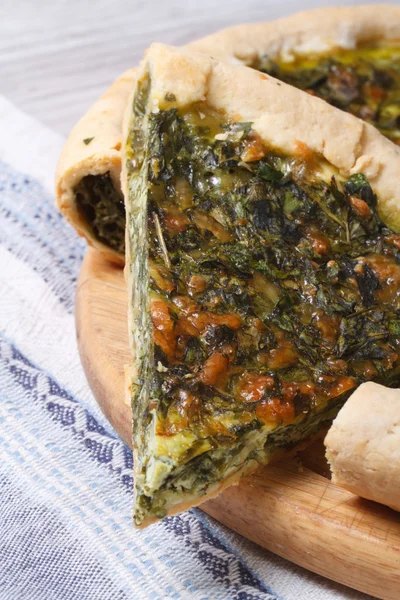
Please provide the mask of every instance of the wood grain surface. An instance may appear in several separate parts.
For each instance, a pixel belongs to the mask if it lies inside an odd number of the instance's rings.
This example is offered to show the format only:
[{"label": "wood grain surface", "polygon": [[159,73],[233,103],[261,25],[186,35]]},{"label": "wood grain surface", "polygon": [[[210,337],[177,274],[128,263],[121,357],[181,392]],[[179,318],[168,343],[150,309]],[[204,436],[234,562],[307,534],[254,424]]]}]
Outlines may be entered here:
[{"label": "wood grain surface", "polygon": [[[385,600],[400,600],[400,515],[385,507],[356,497],[350,493],[335,486],[323,475],[326,469],[321,446],[315,443],[308,451],[296,458],[265,468],[201,506],[203,510],[226,525],[254,542],[295,563],[329,578]],[[131,410],[125,399],[123,366],[129,361],[127,326],[127,297],[122,270],[104,260],[101,255],[90,249],[86,254],[78,283],[76,301],[76,321],[78,341],[82,363],[93,392],[105,415],[127,444],[131,445]]]},{"label": "wood grain surface", "polygon": [[330,5],[365,4],[366,0],[267,0],[180,0],[84,0],[0,0],[0,91],[22,109],[63,135],[67,135],[74,124],[96,99],[121,72],[139,62],[145,49],[154,41],[179,45],[227,26],[247,22],[272,20],[300,10]]}]

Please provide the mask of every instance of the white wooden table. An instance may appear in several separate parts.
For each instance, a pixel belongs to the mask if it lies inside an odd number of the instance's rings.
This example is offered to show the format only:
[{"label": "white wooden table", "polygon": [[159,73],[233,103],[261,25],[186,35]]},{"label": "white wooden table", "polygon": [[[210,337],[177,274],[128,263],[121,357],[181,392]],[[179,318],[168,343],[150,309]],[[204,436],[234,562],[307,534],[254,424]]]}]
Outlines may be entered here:
[{"label": "white wooden table", "polygon": [[224,27],[243,22],[271,20],[304,9],[335,4],[363,4],[360,0],[122,0],[0,0],[0,91],[19,107],[60,133],[66,135],[77,120],[120,72],[139,62],[144,50],[154,41],[180,45]]}]

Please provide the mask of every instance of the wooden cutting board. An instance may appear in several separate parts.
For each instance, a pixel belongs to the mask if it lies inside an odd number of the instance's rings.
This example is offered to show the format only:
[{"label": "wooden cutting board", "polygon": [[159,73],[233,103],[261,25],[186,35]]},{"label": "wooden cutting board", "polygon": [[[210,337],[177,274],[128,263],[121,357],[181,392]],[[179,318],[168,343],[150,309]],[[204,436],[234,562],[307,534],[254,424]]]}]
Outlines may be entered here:
[{"label": "wooden cutting board", "polygon": [[[201,506],[204,511],[235,531],[273,552],[297,564],[331,579],[385,600],[400,600],[400,514],[370,501],[363,500],[332,484],[328,478],[329,470],[324,460],[322,443],[317,443],[296,458],[265,468]],[[127,296],[122,269],[109,263],[91,248],[84,259],[77,288],[76,305],[76,329],[81,359],[88,380],[96,399],[107,418],[126,443],[131,446],[131,411],[125,400],[124,389],[124,364],[129,362],[127,327]]]}]

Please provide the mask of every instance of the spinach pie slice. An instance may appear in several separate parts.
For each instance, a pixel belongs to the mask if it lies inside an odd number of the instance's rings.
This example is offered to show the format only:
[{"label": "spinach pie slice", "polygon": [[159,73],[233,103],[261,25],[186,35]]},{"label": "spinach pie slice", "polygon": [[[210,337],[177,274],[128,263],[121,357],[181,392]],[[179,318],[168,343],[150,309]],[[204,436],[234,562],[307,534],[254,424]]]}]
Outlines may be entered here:
[{"label": "spinach pie slice", "polygon": [[246,67],[229,65],[204,56],[155,43],[147,53],[126,115],[122,183],[127,209],[126,270],[129,298],[129,334],[133,360],[127,372],[127,388],[132,399],[135,476],[134,524],[142,526],[208,499],[265,463],[309,438],[335,416],[350,393],[361,383],[370,379],[389,386],[399,385],[400,303],[400,238],[381,218],[392,224],[399,224],[399,195],[400,149],[369,125],[316,98]]},{"label": "spinach pie slice", "polygon": [[[276,21],[231,27],[189,44],[189,48],[228,62],[245,64],[323,98],[332,104],[373,124],[397,144],[400,138],[400,7],[393,5],[368,5],[355,7],[332,7],[298,13]],[[91,108],[71,132],[60,158],[57,174],[56,192],[60,209],[81,235],[113,261],[123,264],[125,215],[119,181],[121,166],[121,131],[122,117],[135,75],[135,68],[121,76]]]}]

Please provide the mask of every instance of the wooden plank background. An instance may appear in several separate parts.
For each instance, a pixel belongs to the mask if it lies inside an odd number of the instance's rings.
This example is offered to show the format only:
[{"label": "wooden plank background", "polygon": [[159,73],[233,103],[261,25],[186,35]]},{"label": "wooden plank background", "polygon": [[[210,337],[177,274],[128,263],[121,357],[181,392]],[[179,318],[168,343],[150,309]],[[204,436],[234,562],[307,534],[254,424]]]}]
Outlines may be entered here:
[{"label": "wooden plank background", "polygon": [[355,0],[212,0],[0,0],[0,91],[18,106],[58,132],[65,135],[84,112],[120,72],[138,63],[146,47],[154,41],[180,45],[224,27],[239,23],[273,19],[301,10],[321,6],[367,3]]}]

